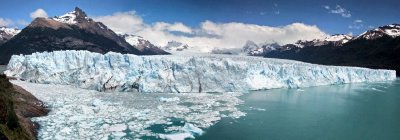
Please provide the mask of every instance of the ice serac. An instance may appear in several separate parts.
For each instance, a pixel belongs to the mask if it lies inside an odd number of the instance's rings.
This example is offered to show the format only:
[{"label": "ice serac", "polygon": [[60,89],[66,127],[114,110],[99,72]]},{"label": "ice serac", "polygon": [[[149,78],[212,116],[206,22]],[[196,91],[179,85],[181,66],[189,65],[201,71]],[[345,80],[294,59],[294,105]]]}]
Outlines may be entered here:
[{"label": "ice serac", "polygon": [[104,54],[94,53],[87,51],[57,51],[53,52],[35,53],[29,55],[13,55],[7,67],[6,75],[12,77],[19,79],[37,83],[74,85],[74,86],[86,89],[92,89],[100,91],[106,91],[110,90],[117,91],[160,92],[238,92],[244,91],[277,88],[293,88],[359,82],[368,82],[394,80],[396,77],[396,72],[392,70],[376,70],[364,68],[352,67],[326,66],[287,60],[240,56],[214,55],[180,56],[139,56],[127,54],[111,53]]}]

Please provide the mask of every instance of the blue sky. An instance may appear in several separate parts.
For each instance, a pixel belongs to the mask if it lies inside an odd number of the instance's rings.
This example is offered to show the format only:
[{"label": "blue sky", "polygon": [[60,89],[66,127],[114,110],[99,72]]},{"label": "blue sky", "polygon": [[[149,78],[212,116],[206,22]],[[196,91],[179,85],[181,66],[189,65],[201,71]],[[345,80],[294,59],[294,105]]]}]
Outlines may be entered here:
[{"label": "blue sky", "polygon": [[[129,11],[134,10],[138,15],[142,16],[146,23],[159,22],[180,22],[193,27],[198,26],[201,21],[210,20],[216,22],[238,22],[272,26],[277,26],[286,25],[295,22],[299,22],[311,25],[316,25],[324,31],[331,34],[352,32],[357,34],[365,30],[370,26],[378,26],[393,23],[400,22],[400,10],[395,6],[400,6],[400,1],[396,0],[382,0],[378,1],[374,0],[323,0],[319,1],[311,0],[277,0],[273,1],[269,0],[175,0],[106,0],[99,1],[89,0],[10,0],[2,0],[0,7],[0,18],[6,19],[31,21],[29,14],[36,9],[41,8],[47,12],[49,16],[60,15],[71,10],[76,6],[80,7],[90,15],[96,16],[107,15],[116,12]],[[350,12],[351,17],[343,17],[339,14],[330,13],[330,11],[323,6],[334,8],[338,5]],[[362,20],[362,27],[358,28],[351,28],[355,20]]]},{"label": "blue sky", "polygon": [[384,25],[395,23],[400,23],[400,12],[398,8],[400,0],[319,0],[246,0],[8,0],[0,0],[0,25],[5,24],[9,26],[23,28],[32,21],[30,14],[41,8],[50,17],[62,15],[72,10],[77,6],[84,10],[88,15],[97,21],[101,21],[111,29],[117,32],[139,35],[159,46],[164,46],[170,41],[178,41],[193,46],[204,52],[217,48],[236,48],[241,47],[249,40],[259,44],[272,43],[286,44],[295,42],[299,40],[309,40],[317,38],[323,38],[331,34],[351,34],[355,36],[369,29]]}]

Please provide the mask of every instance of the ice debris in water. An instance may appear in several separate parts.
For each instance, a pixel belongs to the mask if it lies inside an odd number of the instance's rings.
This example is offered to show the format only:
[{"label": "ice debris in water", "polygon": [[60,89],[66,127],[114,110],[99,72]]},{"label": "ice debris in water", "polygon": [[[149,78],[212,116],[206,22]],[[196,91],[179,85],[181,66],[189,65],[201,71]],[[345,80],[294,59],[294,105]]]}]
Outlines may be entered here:
[{"label": "ice debris in water", "polygon": [[177,97],[169,98],[161,97],[158,99],[163,102],[175,102],[181,100]]},{"label": "ice debris in water", "polygon": [[[49,107],[51,111],[47,116],[32,118],[33,121],[39,123],[41,127],[38,134],[38,139],[134,139],[139,139],[145,136],[154,138],[173,139],[179,139],[192,138],[204,134],[203,129],[207,128],[214,124],[224,117],[237,118],[246,115],[235,107],[243,102],[238,97],[240,93],[169,93],[156,93],[150,94],[119,92],[100,92],[93,90],[80,89],[72,86],[64,85],[37,84],[24,81],[13,80],[11,82],[22,87],[44,102]],[[158,132],[150,128],[156,125],[163,125],[163,132]],[[170,118],[178,118],[175,120]]]},{"label": "ice debris in water", "polygon": [[203,130],[197,127],[192,124],[188,123],[184,123],[186,124],[182,127],[182,130],[185,132],[181,133],[163,134],[159,134],[159,138],[163,139],[172,140],[183,140],[187,138],[191,138],[193,139],[196,137],[194,136],[202,135],[204,133]]},{"label": "ice debris in water", "polygon": [[166,55],[164,56],[139,56],[128,54],[121,54],[112,52],[105,54],[94,53],[86,51],[56,51],[54,52],[34,53],[30,55],[13,55],[7,67],[6,75],[15,78],[37,83],[71,85],[86,89],[92,89],[100,91],[127,91],[150,92],[164,92],[168,93],[173,92],[183,93],[194,92],[244,92],[250,90],[255,90],[277,88],[293,88],[335,84],[394,80],[396,77],[396,72],[392,70],[376,70],[364,68],[318,65],[288,60],[241,56],[213,55],[183,56]]}]

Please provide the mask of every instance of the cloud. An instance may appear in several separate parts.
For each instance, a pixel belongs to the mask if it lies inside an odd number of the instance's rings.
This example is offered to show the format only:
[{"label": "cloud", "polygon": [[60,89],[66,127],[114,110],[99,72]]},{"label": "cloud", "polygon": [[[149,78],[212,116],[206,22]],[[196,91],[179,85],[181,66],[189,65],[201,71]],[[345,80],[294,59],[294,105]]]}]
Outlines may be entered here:
[{"label": "cloud", "polygon": [[170,31],[174,31],[186,33],[192,33],[192,29],[191,28],[187,26],[182,23],[178,22],[178,23],[171,24],[167,24],[169,32]]},{"label": "cloud", "polygon": [[344,8],[339,5],[336,5],[336,7],[331,9],[329,6],[322,6],[326,9],[329,10],[329,13],[338,14],[345,18],[348,18],[352,16],[350,12],[349,10],[348,12],[348,10]]},{"label": "cloud", "polygon": [[33,12],[31,14],[30,12],[30,16],[33,20],[34,19],[38,17],[43,17],[47,18],[48,16],[48,15],[45,10],[41,9],[38,9]]},{"label": "cloud", "polygon": [[13,21],[9,19],[0,18],[0,26],[9,26],[14,23],[13,22]]},{"label": "cloud", "polygon": [[353,36],[353,32],[349,32],[348,35]]},{"label": "cloud", "polygon": [[323,7],[328,10],[330,9],[330,6],[326,5],[323,6]]},{"label": "cloud", "polygon": [[28,21],[22,20],[18,20],[15,22],[19,25],[26,26],[30,24]]},{"label": "cloud", "polygon": [[5,26],[15,28],[20,25],[25,26],[29,24],[30,23],[24,20],[19,19],[15,21],[15,20],[0,18],[0,26]]},{"label": "cloud", "polygon": [[[244,45],[246,41],[251,40],[257,43],[273,43],[275,42],[281,44],[293,43],[298,40],[321,38],[327,35],[315,25],[308,25],[301,23],[293,23],[288,25],[276,27],[258,25],[254,24],[247,24],[238,22],[220,23],[207,20],[200,23],[198,27],[194,28],[179,22],[171,23],[161,22],[157,22],[149,24],[144,23],[142,18],[131,11],[132,12],[120,12],[110,15],[93,18],[97,21],[102,22],[111,29],[120,33],[127,33],[139,35],[159,46],[165,46],[170,41],[178,41],[189,45],[195,47],[200,51],[205,52],[209,52],[215,48],[240,48]],[[183,34],[177,34],[174,32],[180,32]]]},{"label": "cloud", "polygon": [[135,14],[135,11],[129,11],[127,12],[118,12],[111,15],[96,17],[92,18],[95,19],[93,20],[100,21],[116,32],[121,33],[134,33],[146,27],[144,27],[143,19],[139,16]]},{"label": "cloud", "polygon": [[363,21],[360,19],[356,19],[358,20],[354,20],[352,24],[347,27],[350,29],[360,29],[364,27],[363,23],[362,25]]},{"label": "cloud", "polygon": [[280,11],[277,3],[274,3],[274,9],[276,9],[274,12],[274,14],[279,15],[280,13]]},{"label": "cloud", "polygon": [[358,19],[353,22],[357,23],[362,23],[363,21],[359,19]]}]

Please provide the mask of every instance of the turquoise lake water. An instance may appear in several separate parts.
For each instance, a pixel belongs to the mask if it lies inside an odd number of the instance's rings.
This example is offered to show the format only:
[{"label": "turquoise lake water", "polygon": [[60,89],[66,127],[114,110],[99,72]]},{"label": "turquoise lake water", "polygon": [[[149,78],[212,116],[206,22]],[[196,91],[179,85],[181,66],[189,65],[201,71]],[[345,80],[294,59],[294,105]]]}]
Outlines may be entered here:
[{"label": "turquoise lake water", "polygon": [[[325,86],[296,89],[277,89],[258,91],[247,93],[240,97],[245,102],[239,106],[240,110],[248,114],[238,119],[233,119],[225,118],[209,128],[205,130],[205,134],[196,138],[202,140],[304,140],[396,140],[400,139],[400,78],[395,81],[376,83],[365,83]],[[1,73],[6,66],[0,66]],[[157,132],[157,128],[149,129]],[[153,136],[147,139],[155,139]]]},{"label": "turquoise lake water", "polygon": [[6,70],[6,66],[4,65],[0,65],[0,73],[4,73],[2,72]]},{"label": "turquoise lake water", "polygon": [[395,81],[379,83],[366,83],[316,87],[297,89],[277,89],[253,92],[242,96],[245,103],[239,107],[248,114],[246,116],[236,120],[224,119],[208,129],[205,134],[197,139],[218,139],[241,140],[255,139],[270,140],[396,140],[400,139],[400,78]]}]

